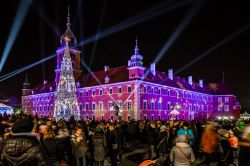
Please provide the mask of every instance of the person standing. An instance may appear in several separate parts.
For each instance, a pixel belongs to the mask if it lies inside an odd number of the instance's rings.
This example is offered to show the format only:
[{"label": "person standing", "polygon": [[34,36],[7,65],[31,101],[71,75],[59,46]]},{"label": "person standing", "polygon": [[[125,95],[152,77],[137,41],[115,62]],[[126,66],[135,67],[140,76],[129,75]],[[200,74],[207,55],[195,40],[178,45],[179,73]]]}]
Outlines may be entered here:
[{"label": "person standing", "polygon": [[195,157],[193,151],[191,147],[188,143],[188,140],[186,135],[179,135],[176,139],[176,145],[172,147],[170,154],[170,161],[173,165],[174,166],[191,166],[191,164],[195,161]]},{"label": "person standing", "polygon": [[218,147],[218,143],[219,139],[218,133],[216,128],[214,124],[208,123],[210,124],[207,124],[201,138],[200,145],[200,149],[203,153],[205,157],[205,159],[204,163],[209,166],[210,163],[213,162],[218,162],[219,160],[218,156],[219,156],[217,151]]},{"label": "person standing", "polygon": [[182,135],[186,135],[188,139],[188,142],[191,146],[194,139],[194,136],[192,130],[189,128],[189,124],[186,122],[182,124],[184,125],[178,130],[177,135],[177,136]]},{"label": "person standing", "polygon": [[168,148],[169,131],[169,127],[167,127],[164,125],[163,125],[160,127],[160,131],[157,137],[157,150],[159,154],[160,160],[163,162],[161,163],[165,163],[166,159],[167,159],[167,155],[169,151],[168,150],[169,146]]},{"label": "person standing", "polygon": [[104,161],[106,157],[106,146],[107,148],[106,137],[104,131],[100,128],[96,128],[96,129],[92,137],[93,153],[94,163],[95,161],[94,166],[104,166]]},{"label": "person standing", "polygon": [[76,160],[76,166],[86,166],[86,162],[87,146],[87,141],[85,136],[81,128],[76,128],[74,133],[71,136],[71,142],[72,148],[74,159],[75,162]]},{"label": "person standing", "polygon": [[49,125],[48,124],[45,130],[44,135],[44,136],[42,141],[46,151],[47,155],[48,155],[48,159],[51,165],[54,166],[58,165],[59,161],[58,150],[59,152],[59,147],[55,137],[55,135],[53,131],[51,126]]},{"label": "person standing", "polygon": [[5,140],[3,147],[3,150],[1,155],[2,161],[4,165],[9,166],[13,165],[18,166],[46,166],[50,165],[48,161],[48,159],[44,149],[41,143],[36,134],[32,133],[31,132],[34,126],[32,119],[28,118],[24,118],[26,119],[21,119],[16,121],[12,128],[12,133],[13,133],[9,138]]},{"label": "person standing", "polygon": [[149,149],[149,158],[152,159],[156,157],[156,150],[155,152],[156,147],[155,149],[156,143],[156,138],[157,134],[156,136],[157,131],[156,130],[156,126],[154,121],[153,120],[150,124],[150,125],[147,129],[147,134]]},{"label": "person standing", "polygon": [[108,149],[110,157],[111,162],[111,166],[117,166],[117,162],[118,150],[118,143],[119,139],[118,136],[118,132],[113,123],[109,126],[109,130],[107,132],[107,141]]},{"label": "person standing", "polygon": [[250,148],[250,124],[246,124],[242,135],[241,138],[241,140],[239,142],[240,147],[239,158],[239,166],[248,166],[249,164]]}]

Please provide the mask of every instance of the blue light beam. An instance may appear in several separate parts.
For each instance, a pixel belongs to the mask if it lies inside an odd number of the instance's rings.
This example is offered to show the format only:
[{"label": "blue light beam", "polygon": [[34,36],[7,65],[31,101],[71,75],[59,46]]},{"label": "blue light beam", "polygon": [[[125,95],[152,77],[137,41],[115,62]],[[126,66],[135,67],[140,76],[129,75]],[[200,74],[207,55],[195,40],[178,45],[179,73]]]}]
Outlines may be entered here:
[{"label": "blue light beam", "polygon": [[97,46],[99,35],[99,31],[100,33],[101,27],[103,22],[106,9],[106,8],[108,1],[109,0],[105,0],[103,6],[101,13],[98,27],[97,32],[96,38],[94,42],[90,58],[89,67],[91,68],[94,58]]},{"label": "blue light beam", "polygon": [[9,35],[3,52],[0,64],[0,72],[1,72],[5,63],[5,62],[7,59],[11,49],[15,41],[21,27],[23,23],[23,22],[28,10],[31,3],[31,0],[21,0],[21,1],[17,10],[17,11],[12,27]]},{"label": "blue light beam", "polygon": [[39,64],[49,60],[57,56],[55,55],[57,54],[54,54],[50,56],[40,60],[34,63],[24,67],[13,72],[12,73],[11,75],[10,73],[5,75],[8,75],[4,77],[5,76],[1,76],[0,82],[1,82],[11,77],[16,75],[29,69]]},{"label": "blue light beam", "polygon": [[[103,85],[102,84],[100,81],[91,70],[82,58],[80,61],[82,66],[86,67],[85,68],[97,82],[99,85]],[[114,99],[112,95],[110,95],[108,91],[105,87],[104,90],[108,95],[109,96],[110,96],[110,97],[114,102],[114,104],[115,102],[117,106],[118,104],[115,99]]]},{"label": "blue light beam", "polygon": [[[98,38],[95,37],[99,35],[97,34],[90,37],[84,41],[80,42],[80,44],[78,45],[82,46],[94,41],[97,39],[100,39],[112,34],[113,33],[117,32],[130,27],[147,20],[170,11],[178,8],[188,4],[189,3],[193,1],[194,0],[186,0],[165,9],[159,10],[160,6],[163,6],[161,5],[160,5],[156,7],[138,15],[128,20],[121,23],[101,32]],[[19,69],[5,75],[1,76],[1,78],[8,76],[9,79],[11,77],[8,75],[14,76],[28,69],[23,70],[24,66],[23,68]],[[152,14],[147,16],[144,14],[149,14],[155,10],[157,11]],[[37,62],[35,62],[38,66],[41,62],[41,60]],[[51,58],[50,58],[43,61],[42,62],[44,62],[51,59]],[[1,79],[0,81],[3,80],[7,80],[5,79]],[[135,19],[141,19],[139,20],[139,21]],[[142,19],[139,18],[143,17],[143,19]],[[168,3],[171,2],[170,0]],[[129,22],[132,21],[134,22]]]},{"label": "blue light beam", "polygon": [[33,8],[37,11],[38,15],[42,18],[53,31],[56,36],[60,36],[60,32],[61,33],[59,29],[55,26],[54,26],[52,21],[45,15],[43,10],[39,7],[38,6],[35,2],[31,2],[33,3],[31,4]]},{"label": "blue light beam", "polygon": [[[101,39],[112,34],[123,30],[128,28],[145,21],[153,18],[160,15],[178,8],[188,4],[194,0],[187,0],[183,1],[180,1],[182,2],[173,5],[167,8],[159,10],[160,5],[144,13],[142,13],[136,16],[116,25],[115,25],[112,27],[94,35],[85,40],[80,42],[79,44],[80,46],[85,45],[94,41],[98,39]],[[148,14],[149,13],[151,14]]]},{"label": "blue light beam", "polygon": [[170,48],[174,43],[180,35],[185,29],[190,22],[193,17],[195,16],[202,6],[204,2],[204,0],[198,0],[194,6],[192,8],[189,13],[185,16],[177,27],[177,28],[161,49],[157,56],[153,61],[156,65],[157,64]]},{"label": "blue light beam", "polygon": [[250,23],[245,26],[241,28],[237,31],[224,39],[214,46],[206,51],[206,52],[203,53],[199,56],[191,61],[187,64],[182,67],[175,72],[175,74],[177,74],[181,72],[190,66],[206,56],[220,47],[221,47],[228,42],[239,35],[245,31],[249,28],[250,28]]}]

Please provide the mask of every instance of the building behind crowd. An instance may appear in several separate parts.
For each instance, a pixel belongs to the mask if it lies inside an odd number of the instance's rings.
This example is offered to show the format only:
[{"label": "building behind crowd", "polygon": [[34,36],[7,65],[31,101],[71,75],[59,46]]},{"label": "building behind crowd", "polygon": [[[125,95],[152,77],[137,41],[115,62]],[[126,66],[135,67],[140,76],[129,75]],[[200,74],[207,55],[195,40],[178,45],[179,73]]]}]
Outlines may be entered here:
[{"label": "building behind crowd", "polygon": [[25,111],[42,116],[53,116],[54,112],[55,96],[60,77],[62,59],[65,49],[65,44],[64,37],[66,36],[71,39],[69,44],[74,76],[77,88],[76,92],[80,111],[80,117],[83,119],[94,119],[98,120],[119,119],[128,120],[133,119],[140,120],[144,119],[155,120],[160,119],[164,120],[172,118],[189,120],[219,118],[222,117],[235,118],[239,118],[240,114],[240,105],[236,97],[227,87],[224,83],[204,83],[202,79],[197,82],[193,80],[192,76],[189,76],[188,79],[179,77],[174,75],[173,69],[169,69],[167,73],[158,71],[153,63],[148,67],[143,64],[143,57],[139,52],[138,44],[136,40],[133,54],[128,61],[127,65],[112,68],[108,66],[104,66],[104,70],[90,73],[84,73],[80,68],[80,58],[81,52],[77,47],[77,40],[70,28],[70,24],[68,21],[66,31],[61,37],[60,41],[61,45],[57,50],[57,65],[55,71],[55,81],[50,82],[44,81],[44,83],[31,88],[27,78],[23,85],[22,94],[22,107]]}]

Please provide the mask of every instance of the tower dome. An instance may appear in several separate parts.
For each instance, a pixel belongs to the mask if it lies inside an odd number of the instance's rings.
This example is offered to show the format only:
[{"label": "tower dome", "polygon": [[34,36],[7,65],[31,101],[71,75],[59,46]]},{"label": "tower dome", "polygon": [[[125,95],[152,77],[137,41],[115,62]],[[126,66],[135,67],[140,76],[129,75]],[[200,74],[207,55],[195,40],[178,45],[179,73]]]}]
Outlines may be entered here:
[{"label": "tower dome", "polygon": [[131,67],[136,66],[143,66],[143,59],[142,55],[139,54],[139,50],[137,42],[139,41],[136,39],[136,43],[134,51],[134,54],[132,55],[130,61],[129,59],[129,64],[127,65]]}]

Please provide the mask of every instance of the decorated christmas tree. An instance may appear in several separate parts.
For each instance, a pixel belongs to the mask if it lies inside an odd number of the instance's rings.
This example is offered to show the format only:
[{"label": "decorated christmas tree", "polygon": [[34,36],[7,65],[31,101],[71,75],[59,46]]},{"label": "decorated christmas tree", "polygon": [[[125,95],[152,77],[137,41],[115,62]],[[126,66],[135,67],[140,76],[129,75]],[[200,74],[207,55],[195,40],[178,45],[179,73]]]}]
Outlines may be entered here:
[{"label": "decorated christmas tree", "polygon": [[72,63],[70,55],[69,46],[70,38],[66,36],[64,38],[66,44],[65,45],[65,49],[62,62],[61,63],[60,80],[57,88],[55,106],[54,113],[54,117],[58,120],[62,119],[69,120],[72,116],[79,121],[80,117],[80,113],[76,94],[75,79],[74,81],[73,72]]}]

